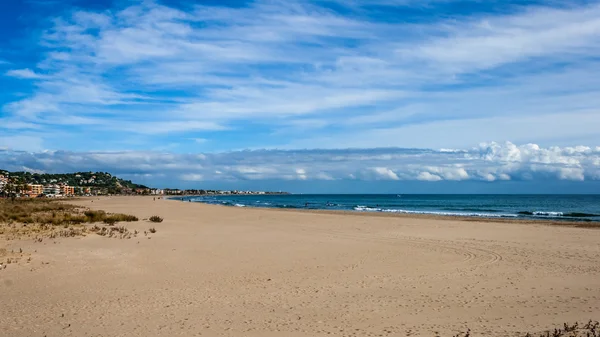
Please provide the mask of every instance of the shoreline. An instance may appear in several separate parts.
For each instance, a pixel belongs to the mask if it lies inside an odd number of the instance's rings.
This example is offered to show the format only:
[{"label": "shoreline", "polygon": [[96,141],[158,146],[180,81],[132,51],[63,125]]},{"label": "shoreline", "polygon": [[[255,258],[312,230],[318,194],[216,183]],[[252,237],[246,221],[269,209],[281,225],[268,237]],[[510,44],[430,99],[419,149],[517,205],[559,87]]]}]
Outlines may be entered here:
[{"label": "shoreline", "polygon": [[[295,208],[291,209],[271,207],[255,207],[249,206],[241,207],[213,204],[201,202],[188,202],[184,200],[178,200],[174,198],[164,198],[164,200],[194,204],[201,204],[207,206],[223,207],[230,208],[250,210],[262,210],[288,212],[296,212],[318,214],[330,214],[339,215],[383,217],[413,219],[438,220],[451,220],[470,222],[510,223],[529,224],[534,224],[550,226],[560,226],[582,228],[600,229],[600,221],[587,221],[583,220],[579,221],[560,220],[550,219],[523,219],[508,217],[504,218],[496,217],[448,215],[428,214],[406,213],[380,212],[357,211],[349,210],[337,210],[309,209]],[[196,196],[186,196],[190,198]]]}]

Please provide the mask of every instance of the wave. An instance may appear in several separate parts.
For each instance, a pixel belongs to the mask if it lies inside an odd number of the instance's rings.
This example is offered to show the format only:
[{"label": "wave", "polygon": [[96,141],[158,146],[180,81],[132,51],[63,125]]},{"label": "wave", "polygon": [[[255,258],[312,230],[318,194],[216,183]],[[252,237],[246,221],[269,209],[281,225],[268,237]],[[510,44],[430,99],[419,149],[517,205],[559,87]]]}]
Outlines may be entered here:
[{"label": "wave", "polygon": [[493,209],[472,208],[455,208],[445,207],[447,208],[442,208],[443,210],[454,211],[458,211],[477,212],[490,212],[495,213],[502,212],[501,210]]},{"label": "wave", "polygon": [[292,209],[296,209],[301,208],[297,206],[284,204],[285,205],[276,205],[272,207],[277,208]]},{"label": "wave", "polygon": [[398,213],[403,214],[418,214],[429,215],[452,216],[475,217],[502,218],[514,218],[519,216],[515,214],[496,214],[490,213],[468,212],[451,212],[429,211],[406,210],[400,209],[387,209],[377,208],[362,206],[357,206],[353,209],[357,211],[368,212]]},{"label": "wave", "polygon": [[369,207],[365,206],[358,205],[354,207],[354,210],[359,211],[374,211],[372,212],[378,211],[382,211],[382,209],[380,208]]},{"label": "wave", "polygon": [[[560,205],[553,211],[542,211],[528,210],[518,211],[509,209],[503,210],[501,205],[483,205],[456,205],[456,207],[446,204],[442,207],[434,207],[430,205],[400,205],[392,203],[372,204],[368,200],[361,205],[361,201],[355,200],[356,204],[350,203],[324,202],[306,202],[302,199],[282,200],[277,201],[269,200],[240,200],[236,198],[200,198],[196,197],[185,200],[210,204],[237,207],[249,207],[291,209],[329,209],[346,210],[362,212],[374,212],[404,214],[421,214],[426,215],[472,217],[485,218],[504,218],[547,219],[570,221],[600,221],[600,213],[596,212],[591,213],[567,211],[559,211]],[[522,205],[523,209],[528,206]]]},{"label": "wave", "polygon": [[596,214],[577,212],[563,213],[565,212],[542,211],[521,211],[517,214],[524,215],[542,217],[558,217],[556,218],[565,217],[580,218],[595,217],[599,217],[600,215]]}]

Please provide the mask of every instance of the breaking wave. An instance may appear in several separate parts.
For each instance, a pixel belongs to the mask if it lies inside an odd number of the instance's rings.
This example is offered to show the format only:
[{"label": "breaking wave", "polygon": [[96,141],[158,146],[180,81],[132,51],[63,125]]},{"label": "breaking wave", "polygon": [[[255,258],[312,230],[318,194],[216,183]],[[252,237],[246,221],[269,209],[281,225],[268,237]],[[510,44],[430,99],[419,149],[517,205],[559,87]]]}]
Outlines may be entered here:
[{"label": "breaking wave", "polygon": [[596,217],[600,216],[599,214],[595,214],[576,212],[565,213],[563,212],[541,211],[521,211],[517,214],[523,215],[539,217],[561,218],[562,217],[581,218]]},{"label": "breaking wave", "polygon": [[475,217],[504,218],[514,218],[519,216],[516,214],[503,214],[491,213],[469,212],[452,212],[430,211],[405,210],[403,209],[387,209],[368,207],[359,205],[359,206],[354,207],[354,211],[369,212],[398,213],[403,214],[420,214],[429,215],[452,216]]}]

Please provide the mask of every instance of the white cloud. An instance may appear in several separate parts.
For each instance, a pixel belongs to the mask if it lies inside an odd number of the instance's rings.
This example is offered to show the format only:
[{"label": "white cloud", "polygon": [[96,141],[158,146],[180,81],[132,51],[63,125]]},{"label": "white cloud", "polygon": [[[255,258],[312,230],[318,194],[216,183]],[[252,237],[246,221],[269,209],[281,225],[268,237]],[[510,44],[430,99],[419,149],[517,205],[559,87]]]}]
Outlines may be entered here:
[{"label": "white cloud", "polygon": [[305,169],[299,168],[300,169],[296,169],[297,178],[300,180],[306,180],[307,178],[307,173]]},{"label": "white cloud", "polygon": [[[6,75],[33,81],[34,93],[4,106],[2,110],[21,124],[40,123],[50,130],[70,121],[71,129],[92,136],[104,135],[109,131],[134,133],[143,136],[206,131],[254,133],[247,125],[258,125],[275,136],[257,146],[284,146],[288,148],[356,146],[361,147],[399,146],[461,148],[483,139],[511,139],[520,143],[560,144],[594,142],[600,140],[593,126],[599,123],[600,90],[599,51],[600,4],[554,7],[552,2],[545,6],[505,7],[502,13],[479,13],[470,17],[436,18],[417,24],[400,21],[378,22],[365,1],[338,1],[347,15],[322,6],[323,2],[257,0],[245,6],[197,6],[180,9],[150,1],[99,12],[79,10],[51,21],[40,44],[46,51],[38,56],[43,60],[30,68],[9,70]],[[380,6],[430,6],[440,1],[378,0]],[[231,148],[242,148],[246,144],[240,141]]]},{"label": "white cloud", "polygon": [[136,121],[132,120],[129,124],[114,126],[113,129],[146,134],[162,134],[176,132],[181,132],[199,130],[223,130],[226,128],[217,123],[208,121],[204,122],[200,121],[177,121],[169,120],[153,122],[143,123],[143,125],[138,125]]},{"label": "white cloud", "polygon": [[385,167],[376,167],[372,169],[375,174],[377,179],[390,180],[400,180],[400,179],[396,173],[390,169]]},{"label": "white cloud", "polygon": [[580,168],[560,168],[559,171],[559,178],[563,180],[585,181],[584,173],[584,170]]},{"label": "white cloud", "polygon": [[465,180],[469,179],[469,175],[466,170],[462,167],[454,165],[456,166],[429,167],[425,167],[428,171],[442,177],[446,180],[452,180],[456,181]]},{"label": "white cloud", "polygon": [[490,182],[495,181],[497,179],[493,174],[489,173],[481,175],[482,179]]},{"label": "white cloud", "polygon": [[36,73],[30,69],[26,68],[24,69],[16,69],[7,71],[6,74],[8,76],[25,79],[40,79],[44,78],[44,76]]},{"label": "white cloud", "polygon": [[509,175],[505,173],[502,173],[498,175],[498,179],[501,180],[511,180],[511,179],[510,175]]},{"label": "white cloud", "polygon": [[564,143],[579,141],[596,142],[598,133],[596,126],[600,121],[598,119],[600,115],[598,111],[588,111],[590,112],[552,114],[520,117],[516,118],[511,116],[497,117],[481,117],[465,119],[447,120],[434,120],[400,126],[383,126],[356,131],[351,134],[332,134],[295,140],[287,144],[286,148],[305,148],[324,147],[335,148],[342,144],[348,147],[393,147],[402,146],[420,148],[437,148],[441,142],[446,146],[459,148],[469,146],[483,139],[504,139],[509,134],[519,143],[532,141],[536,139],[541,142],[550,143],[555,139]]},{"label": "white cloud", "polygon": [[503,162],[525,162],[547,164],[559,164],[573,166],[580,166],[581,162],[590,156],[598,153],[598,151],[586,146],[566,147],[556,147],[542,148],[536,144],[527,144],[519,146],[509,142],[501,144],[494,142],[489,143],[484,143],[480,145],[481,154],[481,158],[488,161]]},{"label": "white cloud", "polygon": [[117,174],[162,175],[177,177],[181,180],[192,181],[287,180],[356,180],[455,181],[552,180],[579,181],[600,179],[600,147],[541,147],[534,144],[515,145],[508,143],[490,143],[469,149],[451,152],[422,149],[401,149],[397,148],[375,149],[319,150],[264,150],[195,154],[182,154],[163,152],[96,152],[84,153],[60,151],[32,152],[21,152],[10,150],[0,151],[0,167],[11,170],[27,168],[34,170],[67,172],[84,170],[107,171]]},{"label": "white cloud", "polygon": [[[598,31],[600,27],[600,7],[596,4],[582,10],[537,8],[509,17],[492,17],[467,21],[450,26],[451,36],[423,43],[416,51],[400,49],[399,53],[404,57],[413,57],[451,72],[469,72],[496,67],[505,64],[562,53],[587,55],[600,52],[600,48],[595,44],[590,44],[590,41],[598,41]],[[443,32],[449,32],[448,25],[442,25],[439,29]]]},{"label": "white cloud", "polygon": [[429,172],[421,172],[416,178],[417,180],[426,181],[433,181],[433,182],[442,180],[443,179],[439,176],[434,174],[432,174]]}]

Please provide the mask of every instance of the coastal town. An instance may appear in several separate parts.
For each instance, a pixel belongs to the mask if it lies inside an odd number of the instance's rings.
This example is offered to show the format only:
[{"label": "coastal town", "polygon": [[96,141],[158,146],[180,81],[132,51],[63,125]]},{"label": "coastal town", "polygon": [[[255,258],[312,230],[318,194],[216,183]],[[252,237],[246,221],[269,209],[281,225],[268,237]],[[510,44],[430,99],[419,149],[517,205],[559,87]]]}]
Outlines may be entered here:
[{"label": "coastal town", "polygon": [[104,172],[91,172],[56,175],[47,175],[25,174],[21,172],[13,173],[6,171],[0,171],[0,197],[23,198],[60,198],[80,196],[125,195],[183,196],[198,195],[251,195],[288,194],[284,192],[249,191],[237,190],[221,190],[153,188],[135,184],[129,181],[123,180]]}]

